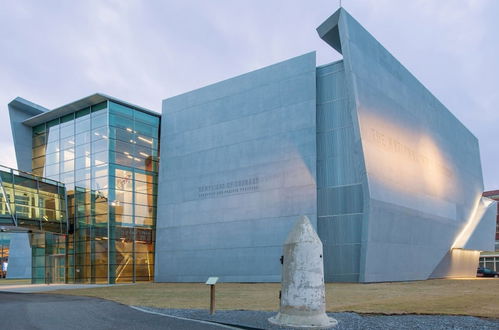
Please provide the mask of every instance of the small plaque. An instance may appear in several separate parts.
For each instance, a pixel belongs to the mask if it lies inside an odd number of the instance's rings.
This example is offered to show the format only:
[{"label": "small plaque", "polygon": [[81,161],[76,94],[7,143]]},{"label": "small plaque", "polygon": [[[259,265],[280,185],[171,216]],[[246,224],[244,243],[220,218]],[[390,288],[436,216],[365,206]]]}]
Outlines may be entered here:
[{"label": "small plaque", "polygon": [[205,284],[209,285],[213,285],[216,284],[217,280],[218,282],[218,277],[209,277]]}]

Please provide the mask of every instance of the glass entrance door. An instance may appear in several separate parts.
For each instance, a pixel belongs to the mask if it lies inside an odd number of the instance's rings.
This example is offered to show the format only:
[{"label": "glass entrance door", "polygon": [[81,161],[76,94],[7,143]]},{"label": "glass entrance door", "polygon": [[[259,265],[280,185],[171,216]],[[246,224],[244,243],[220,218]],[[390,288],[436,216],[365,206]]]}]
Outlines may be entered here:
[{"label": "glass entrance door", "polygon": [[65,255],[48,255],[47,279],[50,284],[55,283],[65,283]]}]

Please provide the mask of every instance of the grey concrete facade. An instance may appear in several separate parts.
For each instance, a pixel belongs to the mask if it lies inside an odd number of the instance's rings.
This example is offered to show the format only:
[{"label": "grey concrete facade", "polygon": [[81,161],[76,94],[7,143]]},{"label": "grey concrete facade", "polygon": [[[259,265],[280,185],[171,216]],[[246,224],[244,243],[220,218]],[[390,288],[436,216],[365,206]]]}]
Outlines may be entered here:
[{"label": "grey concrete facade", "polygon": [[[453,247],[480,250],[493,241],[484,239],[480,244],[472,246],[468,243],[473,235],[483,236],[485,226],[477,226],[483,218],[485,224],[490,222],[490,213],[485,212],[491,203],[482,201],[483,184],[478,141],[431,93],[357,22],[341,8],[318,28],[320,37],[342,54],[345,70],[345,88],[347,95],[347,103],[354,123],[353,152],[361,151],[364,159],[362,184],[364,197],[359,281],[366,282],[427,279]],[[454,276],[449,272],[441,276]]]},{"label": "grey concrete facade", "polygon": [[312,53],[166,100],[163,107],[155,272],[157,281],[202,281],[211,275],[219,275],[222,281],[279,281],[280,266],[276,261],[291,223],[302,213],[310,217],[323,243],[326,281],[366,282],[420,280],[435,277],[473,276],[478,260],[478,250],[489,249],[493,243],[491,201],[481,198],[483,187],[478,141],[430,92],[344,10],[340,9],[318,28],[320,37],[343,55],[343,60],[316,68]]},{"label": "grey concrete facade", "polygon": [[161,163],[159,176],[158,215],[156,230],[156,258],[155,281],[204,281],[210,275],[218,276],[224,281],[279,281],[281,272],[279,258],[282,253],[282,244],[295,221],[301,215],[307,215],[316,227],[316,91],[315,87],[316,75],[315,53],[310,53],[245,75],[166,100],[163,105],[161,141]]},{"label": "grey concrete facade", "polygon": [[19,97],[10,102],[8,106],[11,126],[11,127],[14,144],[18,169],[27,172],[31,172],[32,168],[32,128],[25,125],[24,126],[23,121],[34,116],[41,114],[49,110]]},{"label": "grey concrete facade", "polygon": [[12,279],[27,279],[31,278],[32,270],[32,252],[29,239],[29,234],[25,233],[9,233],[10,237],[10,241],[9,248],[10,251],[8,269],[7,274],[7,278]]},{"label": "grey concrete facade", "polygon": [[330,281],[342,281],[355,282],[359,281],[362,226],[362,221],[364,214],[364,204],[362,178],[364,173],[362,165],[363,161],[362,154],[355,142],[355,130],[353,120],[349,110],[345,80],[345,73],[343,61],[333,63],[317,68],[317,142],[318,232],[324,246],[325,280]]}]

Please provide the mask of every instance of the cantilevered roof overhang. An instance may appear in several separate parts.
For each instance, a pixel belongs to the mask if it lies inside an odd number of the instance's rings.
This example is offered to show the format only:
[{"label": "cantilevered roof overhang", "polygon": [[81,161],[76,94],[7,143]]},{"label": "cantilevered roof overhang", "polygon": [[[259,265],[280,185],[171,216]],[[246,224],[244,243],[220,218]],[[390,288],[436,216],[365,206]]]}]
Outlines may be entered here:
[{"label": "cantilevered roof overhang", "polygon": [[23,124],[32,127],[36,126],[57,118],[73,113],[77,111],[96,104],[109,100],[116,103],[129,107],[133,108],[142,112],[159,117],[161,117],[160,113],[135,105],[131,104],[111,96],[106,95],[101,93],[94,94],[44,113],[39,114],[24,121],[23,120]]},{"label": "cantilevered roof overhang", "polygon": [[42,113],[48,112],[49,110],[39,105],[29,101],[20,97],[17,97],[9,103],[9,106],[13,106],[29,115],[35,116]]}]

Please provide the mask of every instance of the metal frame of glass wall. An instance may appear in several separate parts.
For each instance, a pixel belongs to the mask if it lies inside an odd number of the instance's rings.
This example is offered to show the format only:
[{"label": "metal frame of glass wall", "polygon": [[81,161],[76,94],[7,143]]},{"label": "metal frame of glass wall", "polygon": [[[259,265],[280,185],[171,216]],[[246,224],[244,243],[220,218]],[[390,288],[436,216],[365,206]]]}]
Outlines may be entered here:
[{"label": "metal frame of glass wall", "polygon": [[109,100],[51,121],[33,128],[33,171],[38,174],[59,179],[66,184],[68,192],[68,210],[70,222],[70,234],[67,241],[66,281],[84,283],[115,283],[153,280],[154,270],[154,230],[156,214],[157,177],[159,150],[160,117]]},{"label": "metal frame of glass wall", "polygon": [[65,187],[62,183],[46,178],[41,177],[25,172],[5,167],[0,165],[0,225],[16,227],[22,230],[46,231],[61,234],[67,234],[67,225],[65,191]]}]

